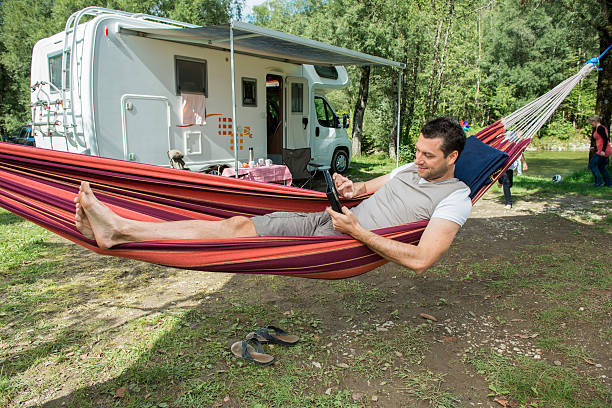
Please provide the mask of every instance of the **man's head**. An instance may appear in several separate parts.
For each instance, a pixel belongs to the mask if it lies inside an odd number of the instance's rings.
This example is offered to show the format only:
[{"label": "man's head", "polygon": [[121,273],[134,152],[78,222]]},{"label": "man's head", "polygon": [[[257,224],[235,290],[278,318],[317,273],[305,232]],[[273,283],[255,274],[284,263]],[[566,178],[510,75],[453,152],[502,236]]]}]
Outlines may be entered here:
[{"label": "man's head", "polygon": [[465,145],[466,136],[463,130],[457,121],[447,117],[442,117],[432,120],[425,124],[422,130],[416,145],[416,155],[415,162],[418,168],[418,172],[419,176],[429,181],[443,180],[454,176],[454,165]]}]

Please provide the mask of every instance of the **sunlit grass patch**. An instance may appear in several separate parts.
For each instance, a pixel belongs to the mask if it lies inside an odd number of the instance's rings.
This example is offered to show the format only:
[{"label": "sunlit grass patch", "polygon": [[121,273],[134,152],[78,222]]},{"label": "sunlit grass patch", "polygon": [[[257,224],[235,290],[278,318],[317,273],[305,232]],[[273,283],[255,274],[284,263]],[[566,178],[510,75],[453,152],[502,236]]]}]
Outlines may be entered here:
[{"label": "sunlit grass patch", "polygon": [[[506,399],[518,401],[522,404],[531,404],[531,406],[539,406],[542,402],[547,406],[562,408],[602,407],[607,405],[612,398],[612,394],[605,386],[593,379],[585,378],[569,368],[553,365],[543,361],[538,362],[525,358],[512,359],[489,351],[481,351],[467,357],[465,361],[473,365],[479,374],[484,375],[489,384],[492,396],[502,396]],[[589,399],[585,400],[585,395],[589,395]]]},{"label": "sunlit grass patch", "polygon": [[395,160],[391,160],[386,154],[375,154],[371,155],[365,155],[353,157],[348,171],[345,175],[355,181],[366,181],[373,178],[387,174],[395,168],[396,164]]},{"label": "sunlit grass patch", "polygon": [[514,178],[512,193],[545,194],[549,195],[552,194],[556,195],[563,194],[576,194],[584,196],[598,197],[608,199],[612,198],[612,189],[593,187],[592,173],[587,170],[579,170],[563,178],[562,181],[557,183],[553,182],[551,178],[546,178],[539,176],[531,176],[527,174]]},{"label": "sunlit grass patch", "polygon": [[63,251],[58,245],[49,243],[48,238],[53,234],[38,226],[0,208],[0,279],[0,289],[9,285],[20,283],[30,283],[53,270],[53,265],[33,264],[38,259],[44,257],[51,257]]}]

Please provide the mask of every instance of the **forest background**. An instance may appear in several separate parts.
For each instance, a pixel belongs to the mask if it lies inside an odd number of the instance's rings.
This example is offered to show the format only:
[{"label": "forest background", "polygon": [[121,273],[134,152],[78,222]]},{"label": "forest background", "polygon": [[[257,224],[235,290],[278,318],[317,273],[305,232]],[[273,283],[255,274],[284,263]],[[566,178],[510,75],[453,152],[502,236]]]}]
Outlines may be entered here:
[{"label": "forest background", "polygon": [[[389,68],[349,67],[351,84],[347,89],[332,93],[329,97],[338,113],[348,113],[352,120],[353,154],[384,152],[396,156],[395,136],[399,124],[402,141],[400,154],[405,161],[411,159],[413,142],[427,118],[445,115],[468,121],[472,133],[509,113],[577,72],[586,61],[599,55],[612,41],[612,0],[399,0],[270,0],[254,8],[248,16],[243,16],[244,0],[86,0],[0,0],[0,135],[29,120],[29,80],[32,47],[38,40],[63,30],[66,20],[72,12],[92,5],[134,12],[142,12],[201,25],[225,23],[233,17],[274,29],[405,63],[398,106],[398,73]],[[599,63],[604,70],[588,78],[573,91],[532,143],[538,148],[554,148],[587,145],[591,130],[586,119],[594,113],[601,114],[604,124],[610,125],[612,86],[612,54]],[[397,109],[401,110],[401,123],[397,123]]]}]

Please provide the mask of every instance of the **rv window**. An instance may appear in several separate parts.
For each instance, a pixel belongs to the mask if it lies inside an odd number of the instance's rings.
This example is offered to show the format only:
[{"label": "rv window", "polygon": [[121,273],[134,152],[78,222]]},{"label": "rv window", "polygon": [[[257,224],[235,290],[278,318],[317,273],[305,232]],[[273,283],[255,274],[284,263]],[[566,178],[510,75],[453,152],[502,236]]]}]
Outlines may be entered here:
[{"label": "rv window", "polygon": [[335,121],[336,123],[335,115],[331,107],[325,99],[321,97],[315,97],[315,107],[319,124],[324,127],[335,127]]},{"label": "rv window", "polygon": [[303,83],[291,83],[291,112],[295,113],[298,112],[303,112]]},{"label": "rv window", "polygon": [[71,58],[71,54],[68,50],[66,53],[66,70],[65,74],[64,83],[66,87],[70,87],[70,70]]},{"label": "rv window", "polygon": [[320,77],[335,80],[339,79],[338,78],[338,72],[335,66],[322,66],[316,65],[314,66],[315,70]]},{"label": "rv window", "polygon": [[190,59],[175,57],[176,81],[177,94],[181,94],[182,92],[199,93],[203,94],[207,96],[206,65],[206,61]]},{"label": "rv window", "polygon": [[243,106],[257,106],[256,92],[257,84],[256,79],[250,78],[242,78],[242,90]]},{"label": "rv window", "polygon": [[[62,54],[57,54],[59,55],[52,56],[48,58],[49,66],[49,82],[54,86],[61,89],[61,82]],[[51,92],[55,91],[53,87],[51,87]]]}]

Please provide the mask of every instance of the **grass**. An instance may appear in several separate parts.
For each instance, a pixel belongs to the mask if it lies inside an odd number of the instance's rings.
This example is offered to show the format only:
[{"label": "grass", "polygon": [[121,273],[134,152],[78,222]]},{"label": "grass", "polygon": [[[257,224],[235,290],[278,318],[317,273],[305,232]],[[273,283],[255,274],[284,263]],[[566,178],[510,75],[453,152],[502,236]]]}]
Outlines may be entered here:
[{"label": "grass", "polygon": [[[589,407],[603,407],[609,400],[609,392],[595,380],[577,375],[572,369],[552,365],[523,358],[513,360],[488,351],[481,351],[467,358],[466,361],[472,364],[479,374],[485,375],[488,381],[492,396],[504,396],[510,399],[514,399],[524,406],[541,406],[566,407],[572,406]],[[587,400],[583,400],[586,389],[591,397]]]},{"label": "grass", "polygon": [[[610,309],[606,302],[600,302],[606,297],[592,296],[592,292],[600,288],[608,291],[612,286],[612,277],[605,263],[605,255],[599,255],[576,258],[577,249],[584,246],[571,243],[565,246],[549,248],[549,253],[536,255],[533,251],[526,256],[523,250],[517,251],[513,265],[498,261],[485,268],[478,264],[482,278],[488,281],[489,287],[499,293],[518,295],[524,287],[537,303],[539,309],[524,317],[534,322],[533,326],[538,334],[536,346],[556,355],[565,362],[564,367],[557,366],[523,357],[509,357],[484,349],[468,355],[464,361],[474,366],[478,373],[486,377],[492,396],[517,401],[523,406],[580,407],[596,407],[605,406],[611,402],[612,392],[596,379],[579,374],[586,361],[593,361],[593,356],[581,345],[571,345],[569,340],[581,331],[581,327],[601,321],[605,321]],[[501,304],[499,310],[505,310],[509,304]],[[524,303],[516,302],[520,310]]]},{"label": "grass", "polygon": [[[187,291],[205,276],[122,259],[94,256],[13,215],[0,210],[0,390],[0,407],[43,405],[73,407],[335,407],[396,406],[465,407],[472,401],[495,406],[494,398],[510,400],[517,407],[581,408],[611,406],[612,392],[600,377],[610,356],[612,301],[608,251],[593,251],[609,241],[609,231],[596,228],[609,222],[610,197],[588,188],[585,174],[567,177],[576,196],[587,197],[595,204],[587,211],[590,226],[562,215],[526,214],[515,218],[523,241],[496,240],[484,220],[481,233],[458,239],[448,256],[422,278],[390,265],[353,279],[329,282],[266,276],[234,275],[213,289]],[[272,367],[258,367],[231,355],[229,345],[254,329],[272,323],[302,337],[296,347],[265,346],[278,362]],[[517,180],[517,194],[533,200],[545,200],[568,192],[540,176]],[[394,165],[381,157],[359,158],[351,171],[354,177],[369,178],[388,171]],[[489,345],[505,337],[505,342],[520,341],[519,346],[542,349],[541,361],[525,355],[495,353]],[[546,228],[572,233],[532,238]],[[420,312],[437,316],[436,322],[419,318]],[[486,256],[469,250],[486,246]],[[523,340],[514,334],[537,335]]]},{"label": "grass", "polygon": [[355,181],[366,181],[373,178],[387,174],[395,168],[395,161],[390,159],[386,155],[379,153],[380,154],[364,155],[352,158],[351,164],[347,172],[346,176]]},{"label": "grass", "polygon": [[551,179],[553,175],[558,174],[565,177],[577,172],[586,171],[588,168],[588,152],[584,151],[528,151],[524,153],[530,169],[524,174],[545,179]]},{"label": "grass", "polygon": [[453,408],[461,406],[461,400],[450,392],[444,389],[444,374],[434,373],[432,371],[420,372],[408,372],[399,373],[399,377],[403,379],[406,391],[421,401],[427,401],[432,407],[441,408]]},{"label": "grass", "polygon": [[355,280],[341,280],[334,283],[335,289],[345,306],[348,310],[355,310],[361,313],[367,313],[376,308],[377,303],[381,302],[385,302],[388,297],[386,293],[379,288],[370,286]]}]

